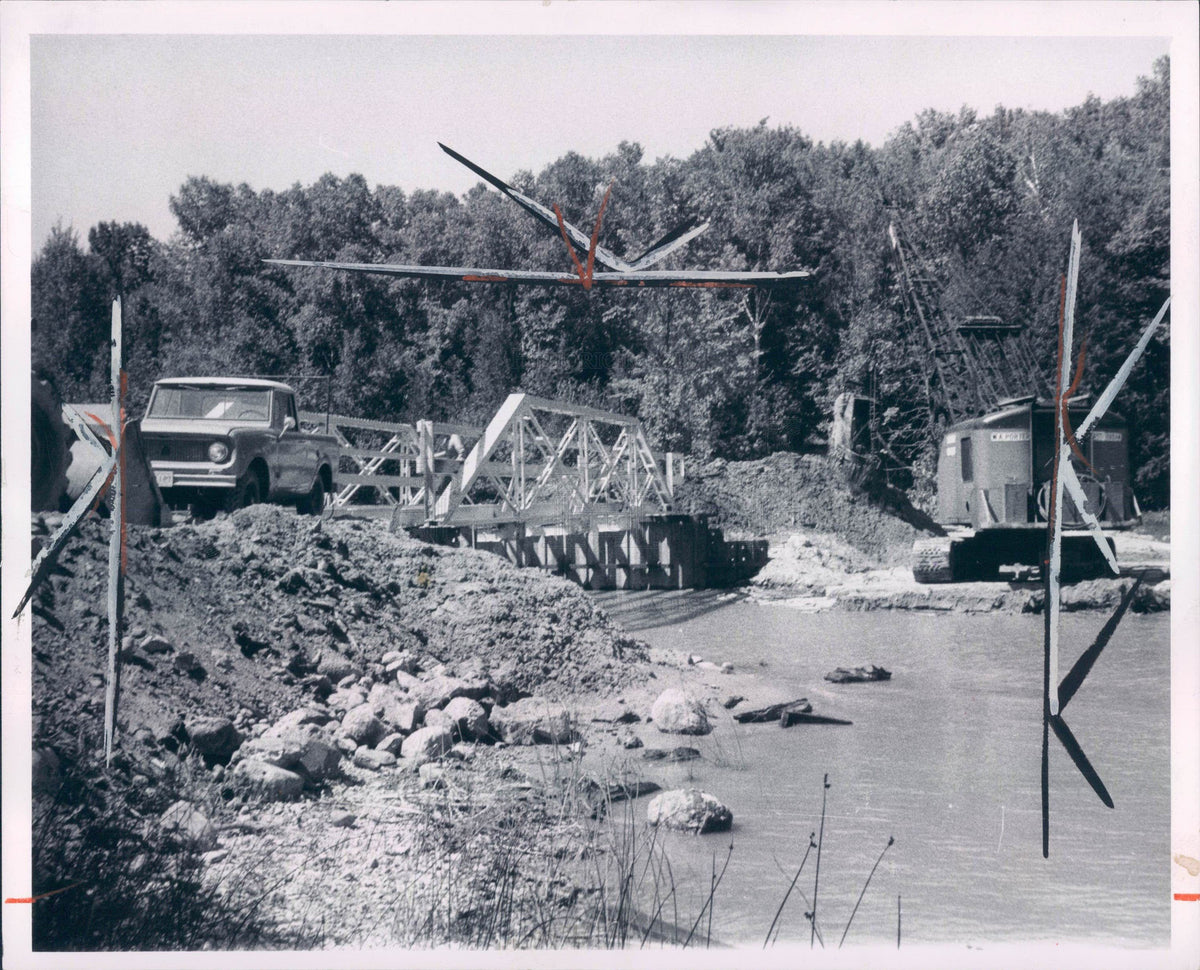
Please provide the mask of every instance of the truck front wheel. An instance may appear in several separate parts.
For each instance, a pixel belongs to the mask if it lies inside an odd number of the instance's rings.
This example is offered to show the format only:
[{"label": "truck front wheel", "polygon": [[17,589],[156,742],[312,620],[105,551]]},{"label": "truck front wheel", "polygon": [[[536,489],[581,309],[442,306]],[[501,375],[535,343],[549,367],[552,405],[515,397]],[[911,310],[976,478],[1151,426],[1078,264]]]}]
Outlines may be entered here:
[{"label": "truck front wheel", "polygon": [[238,482],[230,501],[230,511],[248,507],[261,501],[260,486],[258,478],[251,472]]}]

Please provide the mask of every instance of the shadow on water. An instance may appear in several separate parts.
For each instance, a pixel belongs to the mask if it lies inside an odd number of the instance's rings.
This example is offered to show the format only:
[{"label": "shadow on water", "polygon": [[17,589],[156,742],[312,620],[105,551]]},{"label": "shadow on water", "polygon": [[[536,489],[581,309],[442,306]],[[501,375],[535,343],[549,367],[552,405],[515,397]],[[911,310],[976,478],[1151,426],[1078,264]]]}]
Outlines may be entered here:
[{"label": "shadow on water", "polygon": [[595,594],[594,598],[612,620],[629,632],[636,632],[685,622],[747,599],[748,593],[743,589],[716,589],[690,590],[607,591]]}]

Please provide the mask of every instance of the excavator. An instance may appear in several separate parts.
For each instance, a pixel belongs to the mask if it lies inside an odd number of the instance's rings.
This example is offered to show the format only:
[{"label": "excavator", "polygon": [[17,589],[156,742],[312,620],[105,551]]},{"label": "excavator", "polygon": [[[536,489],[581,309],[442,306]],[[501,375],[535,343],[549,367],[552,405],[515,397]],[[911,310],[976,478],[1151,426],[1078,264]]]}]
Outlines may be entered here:
[{"label": "excavator", "polygon": [[[1053,399],[1025,327],[990,316],[969,316],[955,322],[944,312],[936,272],[907,237],[897,216],[887,229],[911,337],[923,352],[929,413],[926,431],[938,440],[935,520],[942,534],[915,540],[911,558],[912,576],[920,583],[1037,578],[1044,553],[1056,449]],[[1127,422],[1111,410],[1096,423],[1082,450],[1070,458],[1086,500],[1083,510],[1067,495],[1063,509],[1062,577],[1069,582],[1106,574],[1107,563],[1086,527],[1084,511],[1094,516],[1106,531],[1133,528],[1142,515],[1132,487]],[[895,458],[900,448],[890,441],[869,397],[844,395],[835,418],[855,470]],[[1068,418],[1076,427],[1088,415],[1087,399],[1081,395],[1068,402]]]}]

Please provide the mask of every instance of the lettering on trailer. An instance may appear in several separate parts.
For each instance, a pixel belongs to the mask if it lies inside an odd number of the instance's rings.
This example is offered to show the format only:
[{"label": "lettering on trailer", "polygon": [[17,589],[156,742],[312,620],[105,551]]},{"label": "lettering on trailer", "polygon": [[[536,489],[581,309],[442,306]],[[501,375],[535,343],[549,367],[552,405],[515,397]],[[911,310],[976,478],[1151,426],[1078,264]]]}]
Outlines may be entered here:
[{"label": "lettering on trailer", "polygon": [[993,431],[990,435],[990,440],[996,442],[1027,442],[1031,440],[1031,435],[1029,431],[1025,430],[1014,430],[1010,431]]},{"label": "lettering on trailer", "polygon": [[1123,433],[1115,431],[1097,431],[1093,433],[1093,441],[1114,442],[1119,442],[1123,440]]}]

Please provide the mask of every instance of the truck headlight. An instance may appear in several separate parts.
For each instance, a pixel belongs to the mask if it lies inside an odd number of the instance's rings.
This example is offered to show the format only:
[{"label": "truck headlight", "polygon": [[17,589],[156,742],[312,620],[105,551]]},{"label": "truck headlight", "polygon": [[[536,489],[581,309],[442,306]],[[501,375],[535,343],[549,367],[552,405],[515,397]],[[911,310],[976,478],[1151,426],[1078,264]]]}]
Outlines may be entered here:
[{"label": "truck headlight", "polygon": [[229,455],[229,448],[225,443],[217,441],[211,444],[208,450],[208,455],[211,462],[219,464],[225,461]]}]

